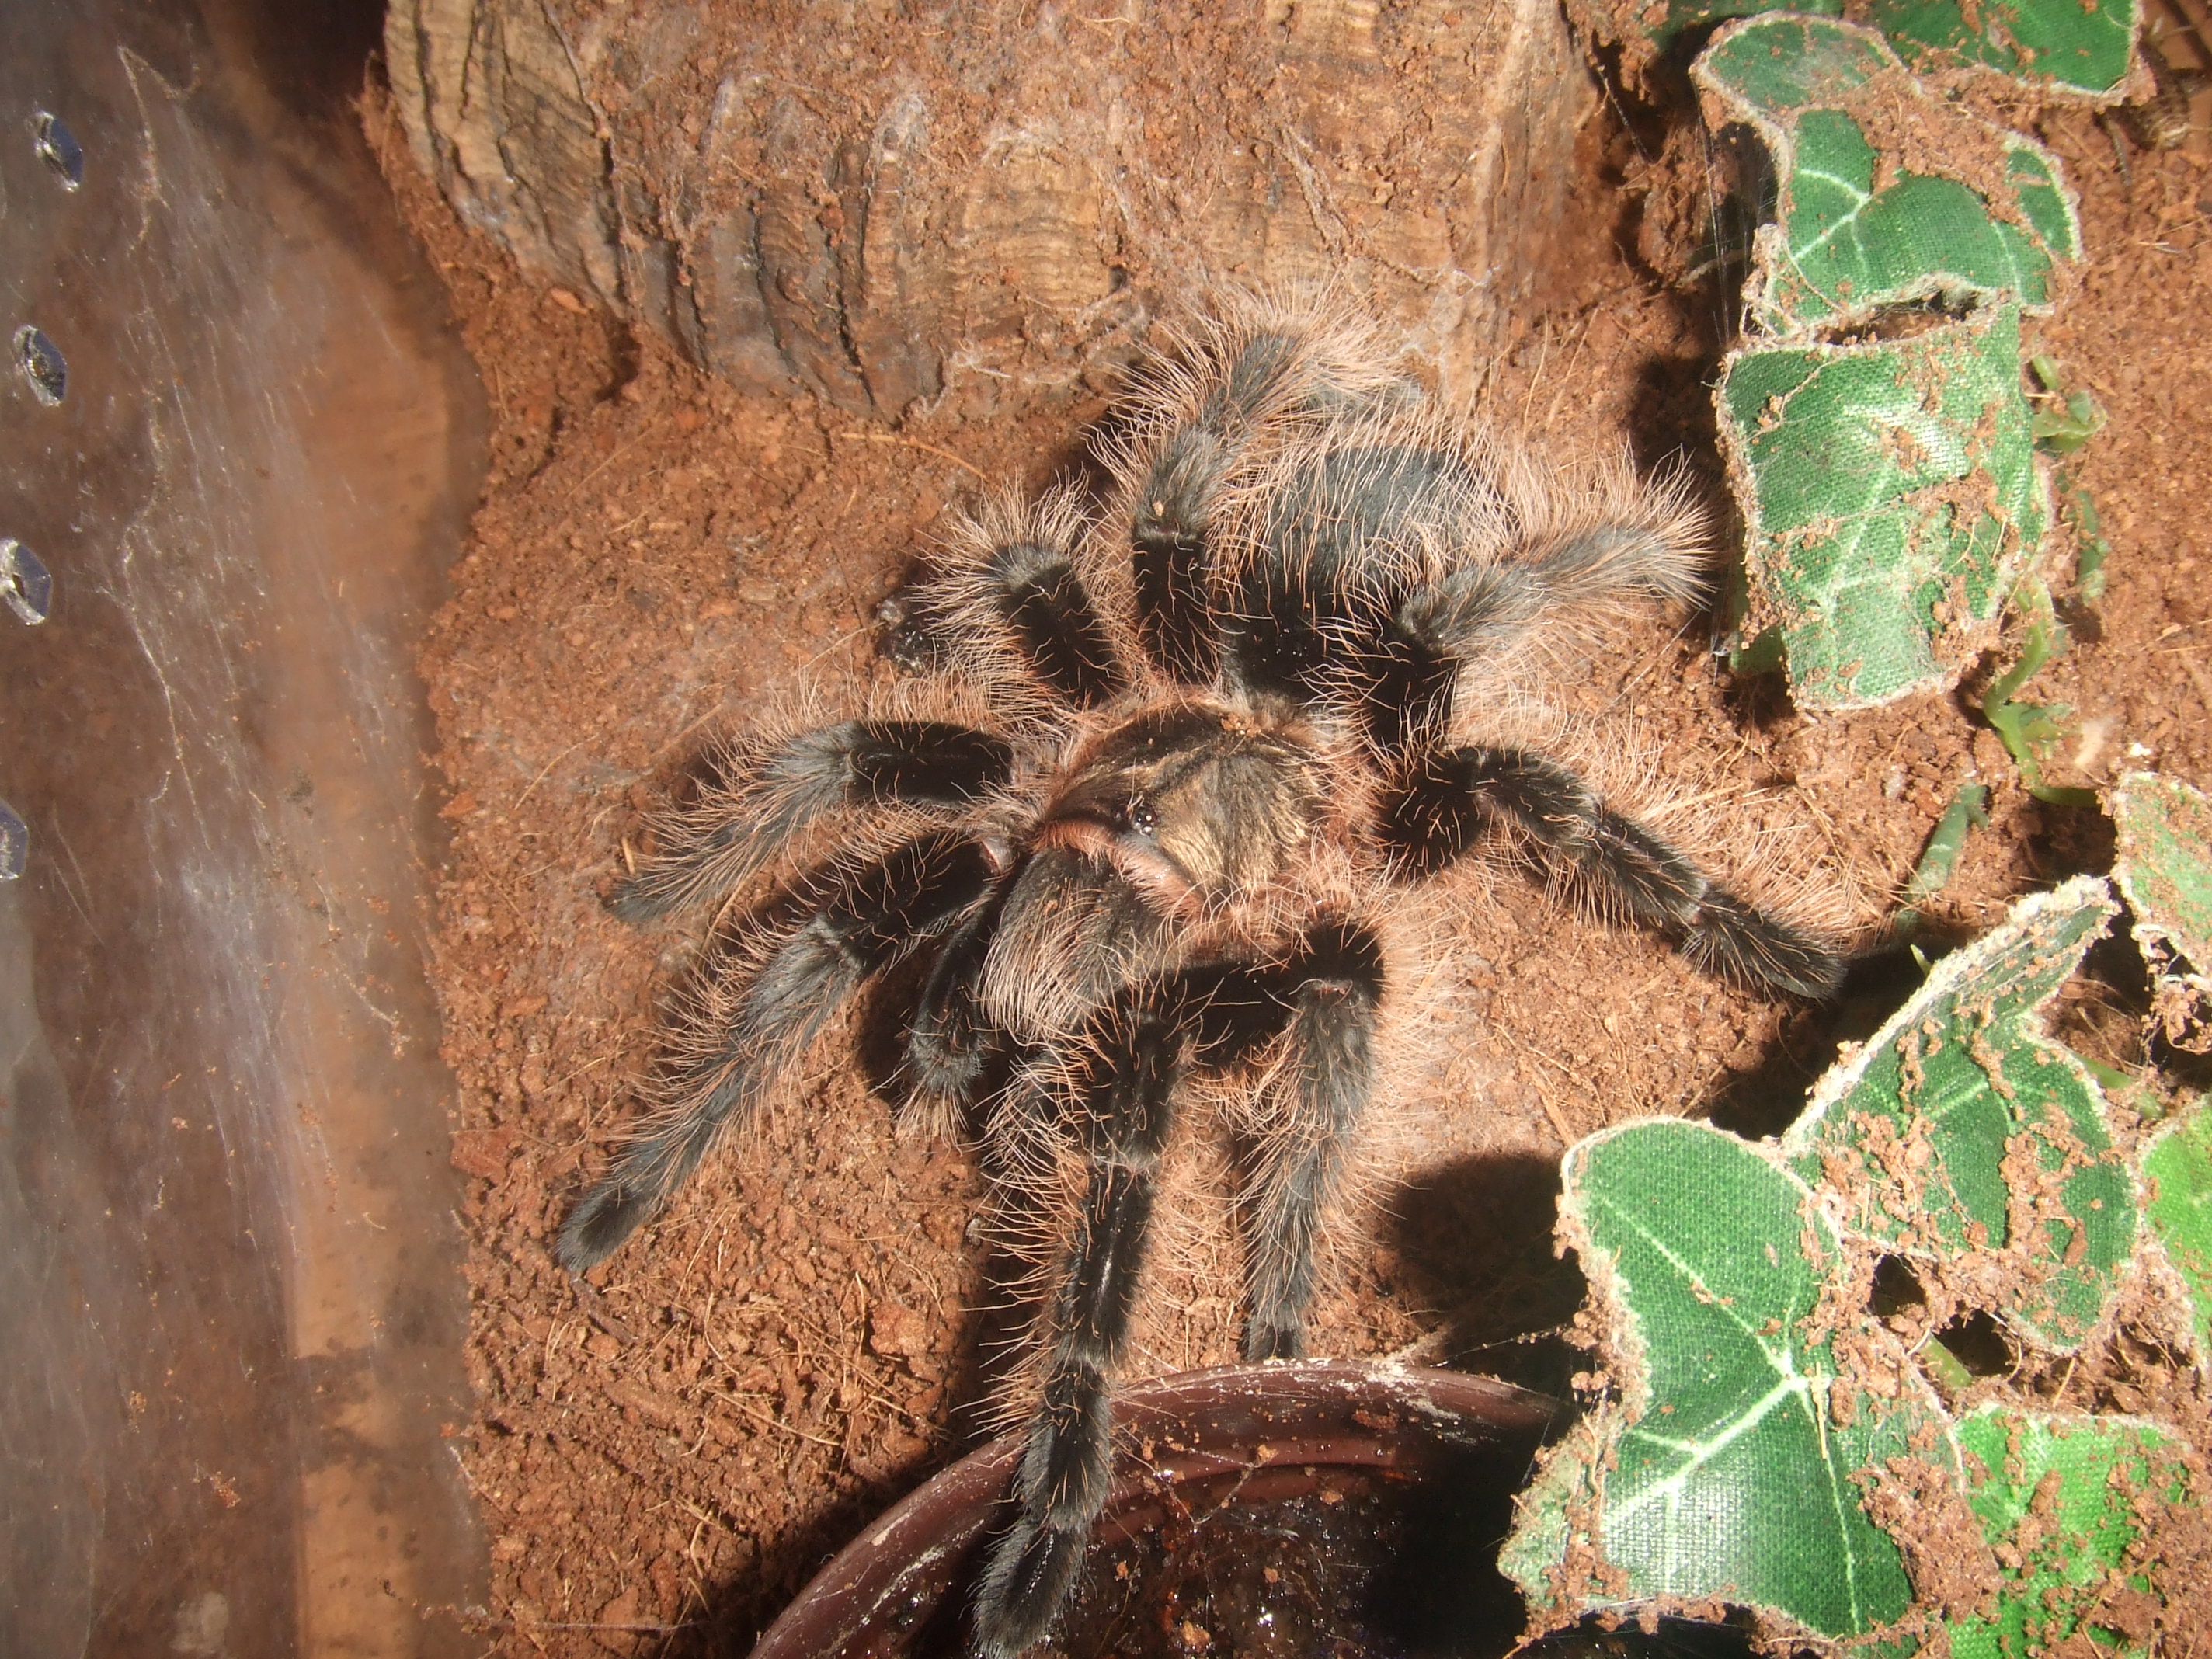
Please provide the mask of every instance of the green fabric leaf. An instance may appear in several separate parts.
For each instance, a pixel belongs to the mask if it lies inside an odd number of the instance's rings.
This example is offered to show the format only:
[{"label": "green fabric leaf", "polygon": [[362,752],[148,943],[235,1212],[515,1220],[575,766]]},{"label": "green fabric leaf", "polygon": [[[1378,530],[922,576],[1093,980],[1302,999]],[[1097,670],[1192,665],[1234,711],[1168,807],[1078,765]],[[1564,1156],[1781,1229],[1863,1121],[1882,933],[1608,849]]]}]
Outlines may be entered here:
[{"label": "green fabric leaf", "polygon": [[2035,462],[2019,366],[2019,312],[2009,305],[1905,339],[1853,345],[1755,346],[1730,355],[1718,398],[1722,443],[1747,523],[1746,636],[1777,629],[1800,707],[1842,708],[1871,706],[1952,684],[1989,644],[2007,595],[2040,541],[2049,514],[2046,483]]},{"label": "green fabric leaf", "polygon": [[2114,877],[2136,917],[2138,939],[2150,939],[2203,974],[2212,973],[2212,798],[2178,780],[2142,772],[2123,775],[2112,792],[2109,804],[2119,833]]},{"label": "green fabric leaf", "polygon": [[1816,1085],[1808,1109],[1783,1139],[1783,1153],[1801,1177],[1838,1195],[1844,1226],[1953,1285],[1968,1304],[1986,1306],[2030,1342],[2062,1352],[2078,1346],[2097,1326],[2135,1243],[2138,1218],[2133,1180],[2111,1140],[2097,1085],[2076,1057],[2044,1036],[2038,1014],[2118,909],[2103,882],[2085,878],[2021,902],[2002,927],[1940,962],[1920,989],[1856,1054]]},{"label": "green fabric leaf", "polygon": [[1723,30],[1694,66],[1693,78],[1719,107],[1714,125],[1737,119],[1752,124],[1773,160],[1779,185],[1776,223],[1759,233],[1747,296],[1755,326],[1780,339],[1811,325],[1933,300],[1957,309],[2004,298],[2040,310],[2053,299],[2053,259],[2079,257],[2079,223],[2054,158],[2038,144],[1929,96],[1875,33],[1846,23],[1793,15],[1756,19]]},{"label": "green fabric leaf", "polygon": [[2197,1053],[2212,1052],[2212,799],[2179,781],[2146,773],[2125,775],[2111,792],[2107,804],[2119,831],[2114,876],[2136,918],[2135,933],[2152,976],[2151,1025],[2172,1046]]},{"label": "green fabric leaf", "polygon": [[2050,251],[2069,259],[2079,259],[2082,252],[2081,233],[2076,208],[2053,155],[2040,145],[2023,141],[2007,144],[2007,167],[2014,200],[2034,236]]},{"label": "green fabric leaf", "polygon": [[1627,1126],[1582,1142],[1565,1159],[1560,1225],[1589,1275],[1621,1396],[1556,1450],[1524,1504],[1501,1564],[1538,1600],[1551,1599],[1569,1560],[1595,1548],[1596,1580],[1613,1601],[1726,1596],[1828,1637],[1861,1636],[1902,1616],[1911,1594],[1899,1550],[1866,1515],[1856,1477],[1937,1440],[1933,1399],[1908,1387],[1879,1398],[1840,1382],[1830,1332],[1814,1318],[1839,1275],[1843,1255],[1833,1231],[1800,1181],[1740,1139],[1705,1126],[1668,1119]]},{"label": "green fabric leaf", "polygon": [[2170,1451],[2178,1444],[2167,1431],[2143,1419],[2027,1412],[1990,1403],[1969,1413],[1956,1425],[1970,1504],[1999,1561],[2000,1586],[1992,1616],[1957,1620],[1949,1625],[1953,1659],[2026,1659],[2056,1650],[2086,1622],[2097,1630],[2094,1610],[2111,1577],[2160,1505],[2179,1498],[2183,1489]]},{"label": "green fabric leaf", "polygon": [[1959,64],[1979,64],[2032,82],[2087,94],[2115,93],[2128,72],[2140,15],[2136,0],[1866,0],[1857,16],[1882,32],[1915,68],[1938,71]]},{"label": "green fabric leaf", "polygon": [[2148,1143],[2142,1163],[2148,1192],[2145,1212],[2152,1231],[2182,1281],[2189,1299],[2197,1360],[2200,1365],[2212,1365],[2212,1105],[2201,1101]]},{"label": "green fabric leaf", "polygon": [[2079,96],[2100,104],[2116,100],[2128,70],[2140,9],[2137,0],[1813,0],[1797,4],[1775,0],[1570,0],[1570,15],[1581,28],[1598,39],[1623,45],[1626,67],[1636,73],[1687,37],[1722,21],[1780,11],[1832,17],[1844,16],[1881,32],[1912,67],[1937,72],[1961,66],[1984,66],[2050,92]]},{"label": "green fabric leaf", "polygon": [[1723,21],[1778,10],[1841,16],[1844,9],[1842,0],[1815,0],[1810,4],[1792,3],[1790,0],[1668,0],[1662,9],[1644,8],[1636,15],[1644,19],[1656,19],[1647,27],[1647,35],[1655,44],[1669,45],[1684,33]]}]

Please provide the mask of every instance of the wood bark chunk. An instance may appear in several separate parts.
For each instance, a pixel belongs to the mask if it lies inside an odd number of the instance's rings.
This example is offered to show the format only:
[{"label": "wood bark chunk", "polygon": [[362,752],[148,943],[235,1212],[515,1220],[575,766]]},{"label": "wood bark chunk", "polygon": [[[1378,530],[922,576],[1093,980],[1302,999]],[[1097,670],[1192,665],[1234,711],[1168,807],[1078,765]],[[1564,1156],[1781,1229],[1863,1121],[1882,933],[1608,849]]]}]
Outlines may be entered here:
[{"label": "wood bark chunk", "polygon": [[1575,131],[1593,96],[1554,0],[1264,0],[1220,12],[1190,0],[1010,8],[878,0],[837,7],[697,0],[611,8],[593,0],[392,0],[386,29],[392,88],[415,155],[466,221],[505,246],[525,268],[671,340],[699,364],[753,391],[811,392],[845,409],[891,418],[933,398],[972,415],[1058,388],[1127,353],[1153,317],[1212,285],[1332,284],[1403,327],[1413,349],[1437,364],[1447,397],[1480,366],[1498,315],[1537,282],[1567,194]]}]

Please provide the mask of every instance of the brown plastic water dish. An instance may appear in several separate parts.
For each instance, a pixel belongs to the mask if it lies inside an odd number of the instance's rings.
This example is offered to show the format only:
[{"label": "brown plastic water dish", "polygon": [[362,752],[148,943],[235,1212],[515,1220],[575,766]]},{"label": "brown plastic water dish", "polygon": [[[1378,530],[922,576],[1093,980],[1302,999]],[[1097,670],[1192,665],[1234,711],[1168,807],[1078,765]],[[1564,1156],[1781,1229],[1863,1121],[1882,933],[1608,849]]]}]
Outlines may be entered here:
[{"label": "brown plastic water dish", "polygon": [[[1320,1363],[1217,1368],[1136,1385],[1117,1401],[1117,1465],[1113,1493],[1089,1553],[1082,1589],[1044,1651],[1073,1656],[1487,1653],[1508,1652],[1522,1626],[1521,1603],[1492,1564],[1534,1452],[1565,1407],[1493,1379],[1432,1369]],[[1009,1435],[946,1469],[875,1522],[816,1577],[755,1647],[752,1659],[919,1659],[966,1651],[968,1600],[984,1545],[998,1526],[1022,1445]]]}]

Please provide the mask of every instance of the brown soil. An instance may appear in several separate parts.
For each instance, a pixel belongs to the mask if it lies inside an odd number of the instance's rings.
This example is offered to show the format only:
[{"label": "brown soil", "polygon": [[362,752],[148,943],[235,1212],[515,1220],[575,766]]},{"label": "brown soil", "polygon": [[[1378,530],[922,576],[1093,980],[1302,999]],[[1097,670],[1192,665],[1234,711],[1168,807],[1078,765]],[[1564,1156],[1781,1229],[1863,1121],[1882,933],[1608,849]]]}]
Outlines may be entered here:
[{"label": "brown soil", "polygon": [[[582,1179],[633,1115],[632,1086],[653,1055],[657,1005],[689,961],[685,933],[617,925],[600,900],[639,846],[641,817],[705,738],[775,692],[809,686],[835,706],[891,669],[874,655],[873,613],[942,512],[987,476],[1040,483],[1074,455],[1103,403],[1081,388],[1018,421],[870,428],[814,401],[761,402],[699,377],[471,239],[388,142],[387,163],[405,211],[442,270],[494,404],[493,465],[473,534],[422,653],[451,792],[436,969],[459,1097],[453,1162],[465,1173],[477,1419],[455,1429],[492,1542],[493,1585],[481,1626],[496,1653],[736,1653],[859,1524],[969,1443],[984,1264],[967,1231],[981,1184],[968,1150],[897,1139],[841,1035],[823,1046],[816,1080],[748,1143],[720,1155],[660,1223],[580,1286],[555,1267],[546,1244]],[[1778,1127],[1838,1039],[1872,1029],[1883,993],[1820,1013],[1736,994],[1698,976],[1659,941],[1567,916],[1535,886],[1507,884],[1485,908],[1450,1068],[1374,1237],[1352,1244],[1317,1318],[1316,1349],[1348,1357],[1407,1348],[1560,1389],[1574,1361],[1553,1334],[1579,1303],[1580,1280],[1550,1255],[1553,1167],[1567,1140],[1642,1112],[1713,1114],[1738,1127]],[[2212,785],[2212,168],[2204,149],[2130,155],[2124,176],[2105,130],[2071,112],[2042,128],[2081,191],[2091,261],[2070,309],[2038,335],[2112,417],[2075,466],[2102,508],[2113,552],[2102,603],[2075,612],[2075,647],[2030,693],[2072,703],[2081,738],[2052,781],[2099,781],[2137,765]],[[1762,843],[1843,903],[1867,945],[1969,769],[1991,785],[1990,814],[1923,928],[1924,939],[1978,931],[2015,895],[2110,860],[2110,831],[2097,815],[2035,803],[1964,695],[1821,720],[1796,715],[1771,684],[1730,682],[1698,616],[1625,630],[1559,701],[1632,733],[1691,793],[1712,793],[1724,848]],[[1629,445],[1648,463],[1680,447],[1711,469],[1710,376],[1723,301],[1667,290],[1631,255],[1658,143],[1597,120],[1586,129],[1578,233],[1552,308],[1518,319],[1478,391],[1478,413],[1559,454]],[[1230,1358],[1237,1326],[1218,1204],[1152,1285],[1158,1316],[1139,1364],[1165,1370]],[[2139,993],[2123,949],[2069,996],[2068,1036],[2100,1060],[2139,1066]]]}]

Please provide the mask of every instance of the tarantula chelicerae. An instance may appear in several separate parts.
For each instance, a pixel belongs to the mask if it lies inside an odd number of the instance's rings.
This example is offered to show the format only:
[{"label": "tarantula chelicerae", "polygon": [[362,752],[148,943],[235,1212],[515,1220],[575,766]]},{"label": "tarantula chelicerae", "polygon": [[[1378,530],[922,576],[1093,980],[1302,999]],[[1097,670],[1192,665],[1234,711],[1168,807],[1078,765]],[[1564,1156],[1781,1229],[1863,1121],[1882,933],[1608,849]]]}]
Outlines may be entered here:
[{"label": "tarantula chelicerae", "polygon": [[1435,410],[1362,325],[1334,313],[1234,301],[1143,374],[1100,448],[1115,488],[1095,518],[1071,485],[1030,506],[1003,495],[959,526],[918,601],[931,664],[899,705],[830,726],[744,738],[696,805],[662,820],[658,853],[611,901],[633,921],[721,898],[757,875],[817,857],[724,965],[702,970],[671,1033],[657,1109],[572,1212],[557,1246],[569,1268],[597,1263],[664,1206],[724,1129],[750,1119],[859,987],[918,951],[928,955],[902,1053],[910,1109],[940,1124],[969,1117],[1008,1177],[1066,1173],[1067,1221],[1049,1262],[1018,1517],[994,1546],[975,1613],[978,1647],[1000,1659],[1037,1640],[1065,1601],[1109,1481],[1111,1381],[1124,1356],[1170,1127],[1194,1098],[1225,1103],[1241,1139],[1248,1358],[1298,1356],[1324,1233],[1385,1061],[1402,896],[1495,836],[1515,837],[1608,908],[1668,933],[1698,964],[1761,988],[1821,998],[1838,985],[1838,957],[1804,930],[1753,908],[1526,739],[1513,693],[1532,656],[1576,623],[1699,588],[1696,520],[1672,489],[1641,488],[1620,470],[1579,486],[1547,475]]}]

